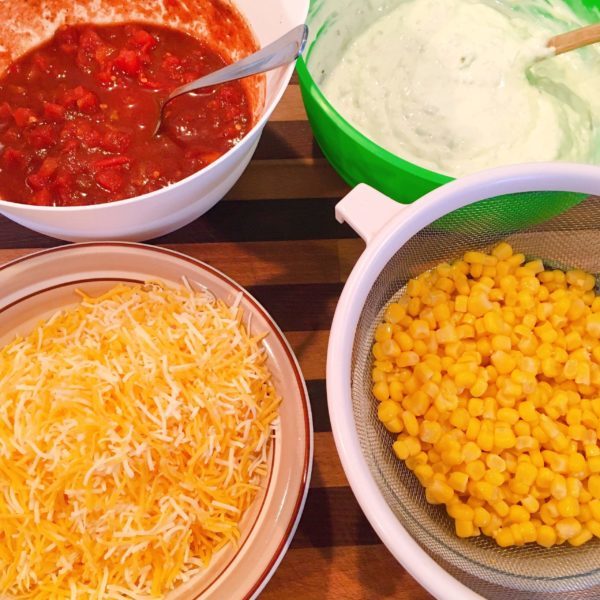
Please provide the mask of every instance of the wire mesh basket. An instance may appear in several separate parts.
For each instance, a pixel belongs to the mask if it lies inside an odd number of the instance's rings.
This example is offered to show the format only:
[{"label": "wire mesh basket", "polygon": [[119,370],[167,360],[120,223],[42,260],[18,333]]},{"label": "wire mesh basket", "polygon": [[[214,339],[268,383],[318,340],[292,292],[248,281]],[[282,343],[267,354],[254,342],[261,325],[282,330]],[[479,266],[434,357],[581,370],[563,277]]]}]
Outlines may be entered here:
[{"label": "wire mesh basket", "polygon": [[[328,358],[328,400],[336,442],[347,476],[365,513],[390,550],[422,584],[438,598],[481,597],[493,599],[577,599],[600,598],[600,540],[595,539],[578,548],[565,544],[548,549],[534,544],[503,549],[487,536],[459,539],[443,506],[427,504],[423,487],[392,451],[393,437],[377,419],[377,403],[371,393],[372,346],[374,330],[388,304],[400,296],[407,280],[443,262],[457,259],[467,250],[489,250],[498,241],[506,241],[529,258],[539,258],[553,268],[580,268],[595,274],[600,274],[600,197],[600,168],[564,164],[510,167],[472,176],[440,188],[409,207],[400,207],[368,187],[358,187],[338,205],[338,216],[350,223],[367,241],[367,248],[351,275],[341,297],[332,328]],[[565,191],[577,196],[577,202],[565,212],[546,220],[535,219],[528,227],[515,228],[507,219],[497,219],[489,208],[502,197],[523,204],[529,212],[538,202],[541,211],[555,194],[563,199]]]}]

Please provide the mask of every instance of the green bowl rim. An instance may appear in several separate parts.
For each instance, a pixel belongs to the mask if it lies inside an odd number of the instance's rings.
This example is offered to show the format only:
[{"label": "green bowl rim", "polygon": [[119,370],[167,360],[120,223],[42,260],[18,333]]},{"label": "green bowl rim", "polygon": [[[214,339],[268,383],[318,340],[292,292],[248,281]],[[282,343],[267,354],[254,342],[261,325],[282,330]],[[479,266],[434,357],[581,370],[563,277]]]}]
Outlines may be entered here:
[{"label": "green bowl rim", "polygon": [[321,102],[328,116],[333,119],[335,123],[342,132],[354,142],[361,146],[381,160],[418,178],[429,181],[438,187],[455,179],[455,178],[419,166],[406,160],[378,145],[345,120],[329,101],[313,78],[304,60],[304,56],[300,56],[297,61],[296,68],[300,85],[312,94],[316,95],[317,100]]}]

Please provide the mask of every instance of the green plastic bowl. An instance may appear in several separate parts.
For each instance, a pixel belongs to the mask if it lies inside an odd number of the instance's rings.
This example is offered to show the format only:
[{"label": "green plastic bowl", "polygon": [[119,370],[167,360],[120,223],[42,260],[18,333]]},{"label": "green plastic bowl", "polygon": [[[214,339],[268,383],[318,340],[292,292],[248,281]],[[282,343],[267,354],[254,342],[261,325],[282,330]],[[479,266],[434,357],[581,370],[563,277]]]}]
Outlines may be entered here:
[{"label": "green plastic bowl", "polygon": [[[324,155],[338,173],[351,187],[364,182],[399,202],[410,203],[436,188],[453,180],[453,178],[427,169],[405,160],[381,147],[368,138],[346,121],[327,99],[313,77],[307,64],[313,44],[318,43],[319,36],[326,34],[327,27],[321,27],[314,39],[297,63],[297,71],[305,109],[316,140]],[[584,195],[553,192],[539,194],[525,203],[513,194],[510,198],[497,198],[490,201],[489,218],[508,230],[529,226],[555,216],[581,201]],[[590,22],[597,22],[600,18],[600,0],[566,0],[576,14]],[[312,14],[326,9],[327,0],[311,0],[311,10],[307,21],[310,29]]]}]

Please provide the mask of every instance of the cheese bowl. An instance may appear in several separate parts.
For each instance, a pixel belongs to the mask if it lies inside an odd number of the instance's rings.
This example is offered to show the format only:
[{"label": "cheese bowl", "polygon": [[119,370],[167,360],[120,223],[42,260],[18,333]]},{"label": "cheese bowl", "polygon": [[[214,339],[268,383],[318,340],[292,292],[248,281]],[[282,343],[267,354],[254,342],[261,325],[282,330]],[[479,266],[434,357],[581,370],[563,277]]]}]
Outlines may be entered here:
[{"label": "cheese bowl", "polygon": [[[256,148],[266,123],[285,91],[294,69],[293,64],[270,71],[264,76],[244,80],[247,94],[252,98],[254,110],[253,127],[242,140],[210,165],[178,182],[146,194],[114,202],[85,206],[38,206],[13,202],[8,198],[0,198],[0,213],[24,226],[49,236],[69,241],[119,240],[140,241],[160,236],[186,225],[207,211],[225,196],[245,170]],[[202,39],[207,36],[218,51],[234,60],[248,54],[258,46],[265,46],[305,21],[309,0],[232,0],[184,0],[176,2],[169,0],[138,0],[128,3],[118,3],[111,0],[44,0],[34,3],[24,0],[16,0],[0,5],[0,73],[13,60],[52,36],[57,28],[65,24],[91,23],[100,24],[134,21],[170,26]],[[246,21],[255,40],[243,38],[230,26],[222,32],[216,31],[213,39],[208,35],[207,15],[212,4],[226,6],[233,5]]]},{"label": "cheese bowl", "polygon": [[230,305],[239,300],[243,313],[243,322],[251,334],[266,333],[263,343],[275,387],[282,400],[268,457],[268,468],[257,495],[240,522],[240,537],[237,545],[230,544],[214,554],[208,566],[166,595],[169,600],[201,599],[205,600],[254,598],[260,593],[286,552],[302,512],[310,480],[313,446],[312,422],[308,396],[299,366],[283,334],[262,306],[240,286],[209,265],[170,250],[123,242],[77,244],[50,249],[20,258],[0,267],[0,343],[4,346],[18,335],[28,335],[40,320],[79,302],[76,289],[92,295],[102,294],[120,283],[133,285],[151,280],[163,281],[167,285],[188,282],[192,289],[206,289],[217,298]]}]

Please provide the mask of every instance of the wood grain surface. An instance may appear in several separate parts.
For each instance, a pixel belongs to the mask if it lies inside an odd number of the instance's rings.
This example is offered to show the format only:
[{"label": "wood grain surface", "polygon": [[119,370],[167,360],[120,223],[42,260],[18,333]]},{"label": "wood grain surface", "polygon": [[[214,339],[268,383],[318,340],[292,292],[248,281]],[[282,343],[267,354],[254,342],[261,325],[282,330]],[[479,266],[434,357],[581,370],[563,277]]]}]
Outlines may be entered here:
[{"label": "wood grain surface", "polygon": [[[264,305],[285,332],[299,359],[308,386],[314,419],[315,445],[313,476],[304,513],[290,548],[276,573],[261,596],[266,600],[359,599],[396,598],[402,600],[423,600],[432,598],[403,569],[380,542],[355,500],[337,456],[326,405],[325,362],[329,329],[339,295],[351,269],[364,247],[350,227],[336,223],[333,206],[349,190],[323,157],[312,136],[303,108],[295,78],[266,128],[254,159],[241,179],[225,200],[195,222],[176,232],[150,242],[174,249],[210,263],[247,287]],[[0,263],[42,249],[63,243],[30,231],[0,216]]]}]

